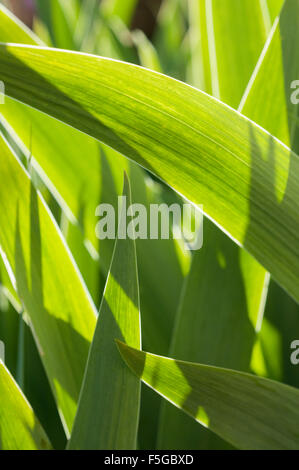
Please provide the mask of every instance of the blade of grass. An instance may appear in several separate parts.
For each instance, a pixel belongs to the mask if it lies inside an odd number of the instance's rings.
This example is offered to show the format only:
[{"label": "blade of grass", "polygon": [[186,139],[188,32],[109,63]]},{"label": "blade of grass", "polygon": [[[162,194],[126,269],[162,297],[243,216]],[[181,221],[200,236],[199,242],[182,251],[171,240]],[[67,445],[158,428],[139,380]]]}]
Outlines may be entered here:
[{"label": "blade of grass", "polygon": [[[33,154],[31,161],[32,165],[55,196],[72,224],[76,218],[92,253],[99,254],[101,268],[105,278],[110,264],[113,248],[113,240],[97,240],[95,232],[95,213],[97,205],[102,202],[111,204],[117,208],[117,196],[121,193],[122,175],[125,169],[133,180],[133,202],[145,204],[147,208],[151,202],[162,203],[162,198],[157,196],[157,185],[150,187],[146,185],[143,172],[111,149],[99,145],[92,139],[32,109],[6,97],[6,104],[2,108],[2,113],[5,118],[10,134],[17,133],[16,140],[20,141],[25,154],[29,153],[29,142],[32,146]],[[170,340],[174,313],[178,302],[182,281],[182,275],[175,250],[174,242],[170,240],[156,241],[138,240],[137,247],[140,264],[141,303],[144,317],[143,328],[143,336],[146,345],[161,353],[167,354]],[[5,27],[2,31],[0,21],[0,39],[12,40],[15,29],[20,27],[0,9]],[[156,263],[160,263],[163,267],[157,274]],[[173,275],[168,276],[168,266]],[[82,159],[83,153],[88,161]],[[153,316],[154,311],[160,312]],[[28,126],[23,124],[28,121]]]}]

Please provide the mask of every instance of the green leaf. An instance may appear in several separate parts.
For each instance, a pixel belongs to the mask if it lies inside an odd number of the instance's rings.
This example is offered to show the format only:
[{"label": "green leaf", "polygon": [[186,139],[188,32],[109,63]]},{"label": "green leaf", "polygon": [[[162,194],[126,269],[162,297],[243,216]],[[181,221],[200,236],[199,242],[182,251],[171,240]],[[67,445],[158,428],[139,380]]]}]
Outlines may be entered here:
[{"label": "green leaf", "polygon": [[0,186],[0,244],[16,280],[17,292],[30,319],[41,357],[57,401],[59,411],[65,425],[66,432],[71,429],[78,399],[90,342],[93,335],[97,313],[85,286],[59,230],[43,200],[34,188],[29,177],[8,145],[1,136],[0,141],[0,157],[1,179],[7,183]]},{"label": "green leaf", "polygon": [[[136,449],[137,432],[139,415],[140,383],[129,371],[125,366],[119,355],[114,339],[119,339],[136,348],[141,348],[140,312],[135,242],[129,238],[125,239],[119,238],[116,242],[111,266],[106,285],[100,309],[99,318],[90,351],[76,417],[68,449],[111,449],[115,450]],[[123,230],[124,226],[123,217],[126,217],[127,211],[131,204],[129,181],[125,176],[125,181],[123,195],[126,199],[122,206],[119,229]]]},{"label": "green leaf", "polygon": [[[251,361],[251,357],[257,334],[261,326],[265,301],[267,292],[267,281],[265,284],[265,272],[245,251],[240,249],[209,221],[205,219],[204,226],[204,244],[201,250],[194,255],[190,272],[185,284],[176,318],[176,325],[169,354],[173,358],[239,370],[248,371]],[[190,418],[164,401],[161,409],[160,424],[158,438],[158,447],[163,449],[176,448],[222,448],[223,444],[197,425]]]},{"label": "green leaf", "polygon": [[[299,187],[299,157],[255,124],[231,109],[201,92],[169,78],[132,65],[88,55],[35,47],[2,45],[0,51],[1,79],[5,82],[7,94],[57,118],[104,142],[148,169],[196,204],[203,204],[205,212],[258,260],[290,294],[299,299],[298,285],[299,279],[299,245],[298,240],[299,216],[297,195]],[[274,184],[279,198],[273,199],[272,188]],[[113,77],[117,78],[117,84],[113,85]],[[284,183],[287,177],[289,182],[286,188]],[[273,169],[274,158],[276,162],[275,173]],[[122,109],[122,119],[118,118]]]},{"label": "green leaf", "polygon": [[53,26],[54,43],[55,47],[68,49],[72,50],[75,49],[74,36],[74,28],[72,24],[71,18],[72,8],[69,7],[72,2],[68,1],[66,2],[62,0],[53,0],[50,2],[51,14],[51,22]]},{"label": "green leaf", "polygon": [[228,0],[221,2],[210,0],[203,2],[199,0],[190,0],[190,17],[191,27],[190,38],[194,56],[192,60],[192,83],[196,86],[237,109],[243,94],[266,40],[266,30],[259,0]]},{"label": "green leaf", "polygon": [[0,450],[42,450],[51,449],[51,445],[45,433],[37,419],[31,407],[13,379],[9,372],[0,359],[0,394],[1,398],[0,407]]},{"label": "green leaf", "polygon": [[42,45],[42,42],[30,29],[11,13],[4,5],[0,4],[1,36],[2,40],[5,40],[2,38],[7,38],[6,40],[7,42],[24,43],[34,45]]},{"label": "green leaf", "polygon": [[176,360],[139,351],[119,342],[119,349],[125,361],[135,374],[145,383],[173,404],[183,410],[201,423],[238,448],[251,450],[299,449],[299,412],[298,408],[299,390],[267,379],[236,371]]},{"label": "green leaf", "polygon": [[[32,334],[29,324],[28,316],[22,312],[21,306],[18,305],[19,310],[17,311],[13,308],[10,295],[0,285],[0,357],[6,365],[10,372],[16,380],[20,387],[20,382],[17,373],[22,372],[22,391],[30,403],[38,419],[46,432],[52,444],[55,449],[64,449],[66,439],[56,405]],[[1,347],[1,341],[3,341],[4,354],[2,356]],[[22,370],[16,369],[22,364]],[[22,338],[22,344],[19,343]]]},{"label": "green leaf", "polygon": [[61,230],[68,246],[74,258],[76,263],[96,306],[99,306],[100,299],[101,299],[104,286],[102,282],[99,259],[95,252],[92,256],[86,245],[84,238],[85,238],[79,223],[73,222],[70,221],[64,213],[61,219]]},{"label": "green leaf", "polygon": [[[299,51],[297,46],[299,39],[299,2],[295,0],[286,0],[282,9],[279,20],[275,22],[271,35],[242,100],[242,112],[251,119],[257,122],[291,148],[295,152],[299,153],[299,105],[292,102],[292,95],[296,90],[292,87],[292,83],[299,78]],[[285,187],[288,183],[287,179],[289,173],[289,181],[292,174],[292,157],[288,163],[290,170],[283,177],[283,172],[279,175],[280,169],[276,162],[277,155],[272,163],[275,178],[281,177]],[[276,198],[281,202],[281,196],[276,192]],[[273,186],[272,190],[277,189]]]}]

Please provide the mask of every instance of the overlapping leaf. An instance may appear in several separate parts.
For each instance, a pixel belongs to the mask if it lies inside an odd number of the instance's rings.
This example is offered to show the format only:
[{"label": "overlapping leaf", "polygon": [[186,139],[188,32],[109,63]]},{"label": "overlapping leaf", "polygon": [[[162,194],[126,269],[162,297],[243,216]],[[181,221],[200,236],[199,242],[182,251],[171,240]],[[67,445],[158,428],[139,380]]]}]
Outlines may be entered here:
[{"label": "overlapping leaf", "polygon": [[[6,94],[35,107],[103,141],[151,171],[196,204],[203,203],[207,214],[264,265],[273,275],[295,298],[299,298],[298,290],[299,272],[298,231],[299,217],[297,193],[299,184],[298,169],[299,163],[298,156],[253,123],[236,112],[193,88],[164,76],[127,64],[87,55],[35,47],[2,45],[0,50],[1,78],[6,83]],[[274,183],[278,199],[273,199],[271,189]],[[272,162],[274,157],[277,161],[274,176]],[[121,108],[122,120],[118,120]],[[283,184],[288,177],[288,185]]]},{"label": "overlapping leaf", "polygon": [[[235,245],[214,225],[206,219],[204,223],[204,246],[193,258],[192,266],[182,294],[177,316],[176,325],[169,354],[175,358],[239,370],[248,371],[257,331],[261,325],[268,281],[268,277],[262,267],[256,263],[250,255]],[[265,40],[265,28],[259,0],[240,2],[233,0],[227,0],[224,4],[211,1],[189,1],[191,26],[190,37],[192,45],[192,78],[198,86],[206,92],[213,93],[231,106],[238,106],[250,76],[253,71]],[[162,405],[158,441],[159,448],[222,448],[226,445],[218,438],[205,430],[189,417],[164,401]],[[246,67],[241,63],[246,56]],[[206,77],[213,77],[212,82]],[[168,432],[170,426],[173,432]]]},{"label": "overlapping leaf", "polygon": [[65,420],[66,431],[71,429],[90,343],[93,335],[96,319],[96,311],[85,286],[58,228],[41,197],[36,191],[26,172],[2,136],[0,141],[1,151],[0,164],[1,180],[6,182],[0,188],[0,218],[1,222],[0,243],[16,280],[17,293],[30,318],[41,356],[56,398],[61,417]]},{"label": "overlapping leaf", "polygon": [[[113,249],[113,240],[98,240],[95,233],[96,218],[95,213],[99,203],[109,203],[117,208],[117,195],[121,193],[121,188],[123,171],[126,170],[132,179],[133,195],[134,202],[148,206],[152,202],[159,203],[163,201],[156,194],[156,187],[147,187],[143,172],[114,151],[102,146],[92,139],[51,118],[6,97],[6,101],[1,110],[10,134],[17,133],[17,138],[27,154],[32,151],[32,164],[54,195],[72,223],[77,221],[82,232],[82,237],[87,240],[92,253],[100,257],[100,268],[105,277],[109,268]],[[143,329],[145,344],[162,353],[167,353],[171,334],[171,326],[181,287],[182,276],[173,241],[160,241],[138,240],[137,246],[140,262],[141,302],[144,316]],[[2,30],[2,22],[0,22],[0,40],[13,41],[14,34],[20,27],[4,8],[0,10],[0,15],[5,26]],[[31,38],[24,29],[22,41],[29,42]],[[156,266],[159,261],[163,267],[157,274]],[[158,304],[160,314],[152,315]],[[163,269],[172,271],[172,276],[166,275]]]},{"label": "overlapping leaf", "polygon": [[[117,239],[111,266],[100,309],[99,318],[91,348],[87,365],[77,413],[68,449],[136,449],[139,413],[140,391],[140,383],[129,371],[121,359],[114,341],[117,338],[136,348],[141,348],[141,334],[139,304],[139,297],[135,240],[128,239]],[[123,221],[131,204],[131,199],[129,183],[126,177],[123,195],[126,199],[122,206],[122,214],[120,218],[120,230],[124,230]]]},{"label": "overlapping leaf", "polygon": [[171,359],[139,351],[119,343],[120,352],[128,365],[139,378],[173,404],[177,406],[238,448],[251,450],[256,449],[299,449],[299,432],[298,428],[299,416],[298,407],[299,391],[289,386],[241,372]]},{"label": "overlapping leaf", "polygon": [[[299,75],[299,53],[297,45],[299,38],[299,3],[295,0],[286,0],[282,9],[281,13],[272,30],[269,42],[265,48],[252,79],[243,98],[242,111],[251,119],[255,121],[295,151],[299,152],[298,125],[299,108],[292,96],[298,87],[293,85]],[[275,178],[280,169],[276,164],[276,158],[274,154],[271,159]],[[286,173],[284,184],[288,185],[288,178]],[[279,193],[276,193],[276,198],[280,201]],[[289,176],[290,181],[292,171],[290,167]],[[292,164],[291,158],[288,165]]]}]

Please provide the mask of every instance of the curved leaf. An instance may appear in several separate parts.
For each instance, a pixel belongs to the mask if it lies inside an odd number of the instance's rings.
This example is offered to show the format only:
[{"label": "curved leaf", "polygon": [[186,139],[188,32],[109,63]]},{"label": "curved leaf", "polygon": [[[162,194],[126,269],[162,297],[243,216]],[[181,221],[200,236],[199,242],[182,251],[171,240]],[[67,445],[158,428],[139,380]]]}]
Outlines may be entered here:
[{"label": "curved leaf", "polygon": [[143,352],[129,347],[122,343],[118,343],[121,354],[128,365],[141,380],[169,401],[180,408],[223,438],[238,448],[242,449],[257,450],[299,449],[299,412],[298,408],[299,390],[277,382],[236,371],[176,360]]},{"label": "curved leaf", "polygon": [[[299,299],[298,287],[299,283],[299,215],[297,194],[299,189],[299,157],[255,124],[231,109],[201,92],[182,83],[136,66],[84,54],[35,47],[2,45],[0,49],[0,78],[5,82],[7,94],[59,119],[103,141],[157,175],[175,189],[196,204],[204,204],[204,211],[237,241],[245,247],[295,298]],[[273,197],[272,188],[274,184],[278,199]],[[288,185],[283,184],[288,177]]]}]

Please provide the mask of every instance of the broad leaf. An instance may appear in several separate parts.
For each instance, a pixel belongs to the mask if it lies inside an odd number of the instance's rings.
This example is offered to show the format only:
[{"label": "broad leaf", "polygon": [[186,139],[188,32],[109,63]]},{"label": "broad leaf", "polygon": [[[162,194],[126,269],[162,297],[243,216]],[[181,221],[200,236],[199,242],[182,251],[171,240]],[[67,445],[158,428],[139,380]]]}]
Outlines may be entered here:
[{"label": "broad leaf", "polygon": [[[299,248],[298,238],[299,216],[297,195],[299,187],[299,157],[252,122],[221,103],[186,85],[169,78],[132,65],[88,55],[35,47],[3,45],[0,50],[1,79],[5,82],[8,95],[40,109],[101,140],[156,174],[176,190],[196,204],[204,203],[205,212],[237,241],[245,247],[295,298],[299,299],[298,287],[299,277]],[[274,183],[278,199],[273,199],[271,188]],[[277,162],[274,175],[273,170],[274,157]],[[118,119],[122,109],[122,121]],[[283,184],[288,176],[288,185]],[[113,86],[113,76],[117,81]]]},{"label": "broad leaf", "polygon": [[201,423],[238,448],[251,450],[299,449],[299,412],[298,408],[299,390],[277,382],[236,371],[176,360],[143,352],[129,347],[122,343],[118,343],[121,354],[128,365],[140,379],[173,404],[180,408]]}]

